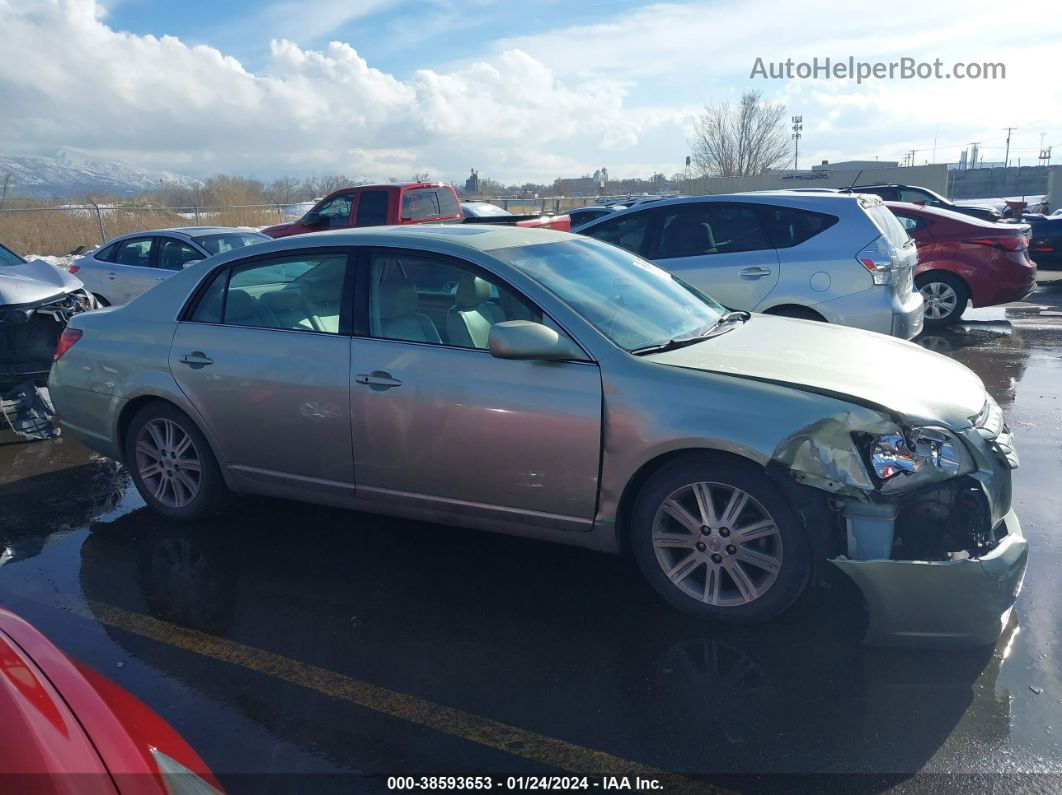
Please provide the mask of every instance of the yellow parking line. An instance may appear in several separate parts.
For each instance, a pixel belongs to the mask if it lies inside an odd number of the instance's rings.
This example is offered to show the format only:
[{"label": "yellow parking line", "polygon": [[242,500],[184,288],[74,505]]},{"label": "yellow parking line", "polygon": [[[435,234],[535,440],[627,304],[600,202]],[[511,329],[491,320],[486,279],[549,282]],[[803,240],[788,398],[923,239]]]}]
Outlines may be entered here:
[{"label": "yellow parking line", "polygon": [[90,617],[100,623],[204,656],[238,666],[394,717],[580,776],[625,776],[659,780],[663,792],[720,793],[724,790],[617,756],[523,729],[366,682],[280,655],[95,601],[89,601]]}]

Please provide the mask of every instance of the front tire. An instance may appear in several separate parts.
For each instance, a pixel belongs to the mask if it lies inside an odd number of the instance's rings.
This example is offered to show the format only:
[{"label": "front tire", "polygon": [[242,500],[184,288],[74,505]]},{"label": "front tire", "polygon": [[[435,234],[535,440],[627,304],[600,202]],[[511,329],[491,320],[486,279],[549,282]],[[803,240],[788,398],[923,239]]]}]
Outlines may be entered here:
[{"label": "front tire", "polygon": [[687,613],[702,618],[737,623],[753,623],[769,620],[787,609],[807,585],[811,567],[811,553],[800,520],[776,487],[755,465],[727,456],[709,454],[686,457],[660,468],[641,488],[632,514],[631,543],[633,554],[645,578],[669,604]]},{"label": "front tire", "polygon": [[916,276],[915,283],[923,297],[925,304],[924,324],[928,326],[945,326],[958,321],[966,309],[969,299],[969,291],[965,283],[958,277],[946,272],[932,272]]},{"label": "front tire", "polygon": [[214,513],[222,507],[227,490],[215,458],[205,438],[189,417],[172,405],[160,401],[150,403],[139,410],[130,423],[125,442],[126,463],[135,486],[150,508],[169,519],[183,521],[199,519]]}]

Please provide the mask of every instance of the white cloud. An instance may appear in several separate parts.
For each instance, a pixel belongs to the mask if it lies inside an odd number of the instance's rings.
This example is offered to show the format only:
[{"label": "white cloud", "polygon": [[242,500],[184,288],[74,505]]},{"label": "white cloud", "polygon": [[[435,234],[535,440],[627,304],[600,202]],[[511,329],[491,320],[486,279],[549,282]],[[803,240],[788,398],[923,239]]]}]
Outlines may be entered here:
[{"label": "white cloud", "polygon": [[[375,177],[400,176],[426,170],[442,178],[463,176],[471,165],[498,179],[549,181],[606,165],[614,175],[680,171],[692,118],[703,105],[758,87],[806,119],[801,158],[902,157],[905,150],[977,140],[1002,148],[1002,126],[1019,125],[1012,151],[1039,143],[1040,131],[1061,131],[1062,87],[1043,72],[1053,60],[1062,23],[1043,15],[1037,27],[1002,37],[995,4],[937,3],[920,8],[917,28],[898,24],[894,6],[846,6],[819,0],[786,7],[765,0],[665,3],[618,13],[606,22],[499,40],[485,55],[443,68],[415,68],[405,80],[372,67],[350,44],[335,42],[316,50],[297,43],[354,17],[388,8],[389,0],[315,16],[282,3],[268,6],[258,20],[292,17],[292,37],[273,40],[266,64],[253,71],[215,47],[113,31],[102,6],[92,0],[0,0],[0,24],[5,44],[0,93],[6,123],[0,127],[0,148],[9,152],[48,152],[67,146],[148,166],[200,175],[221,171],[260,175],[344,172]],[[1004,61],[1006,81],[880,81],[857,85],[853,81],[751,81],[748,74],[757,55],[769,60],[853,56],[873,60],[909,55],[926,59]],[[245,34],[253,39],[258,23],[249,25]]]},{"label": "white cloud", "polygon": [[[420,69],[406,82],[371,67],[351,46],[334,41],[321,51],[307,50],[287,40],[273,41],[268,67],[256,74],[211,46],[189,46],[175,37],[140,36],[111,30],[93,0],[48,0],[29,13],[21,3],[0,1],[0,22],[8,49],[0,79],[0,101],[8,118],[20,121],[0,127],[0,144],[6,149],[52,149],[65,145],[88,151],[122,154],[137,164],[176,167],[171,155],[180,151],[185,169],[198,173],[225,169],[247,173],[339,171],[383,177],[431,167],[441,176],[463,173],[471,165],[504,178],[554,178],[547,150],[558,141],[574,137],[611,147],[633,144],[642,126],[623,117],[624,88],[616,81],[599,79],[573,87],[560,82],[545,65],[517,49],[448,72]],[[484,153],[501,149],[509,154],[496,163],[483,163]]]}]

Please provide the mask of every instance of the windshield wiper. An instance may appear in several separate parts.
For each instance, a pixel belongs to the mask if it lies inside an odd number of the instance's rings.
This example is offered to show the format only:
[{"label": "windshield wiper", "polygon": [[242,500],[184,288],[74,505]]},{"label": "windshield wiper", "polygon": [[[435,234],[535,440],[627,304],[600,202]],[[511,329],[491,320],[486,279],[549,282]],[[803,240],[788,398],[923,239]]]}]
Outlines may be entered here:
[{"label": "windshield wiper", "polygon": [[690,335],[671,339],[663,342],[634,349],[630,351],[633,355],[641,355],[664,352],[691,345],[729,331],[733,327],[729,324],[737,321],[746,322],[751,316],[749,312],[743,310],[727,311],[711,324]]}]

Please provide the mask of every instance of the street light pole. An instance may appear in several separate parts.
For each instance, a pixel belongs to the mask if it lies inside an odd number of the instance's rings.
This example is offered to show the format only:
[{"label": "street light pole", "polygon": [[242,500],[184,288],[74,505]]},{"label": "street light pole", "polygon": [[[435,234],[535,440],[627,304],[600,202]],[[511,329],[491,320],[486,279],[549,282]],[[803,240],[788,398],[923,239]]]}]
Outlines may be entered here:
[{"label": "street light pole", "polygon": [[792,128],[793,132],[792,136],[794,140],[794,170],[799,170],[799,141],[801,137],[802,127],[802,116],[792,116]]}]

